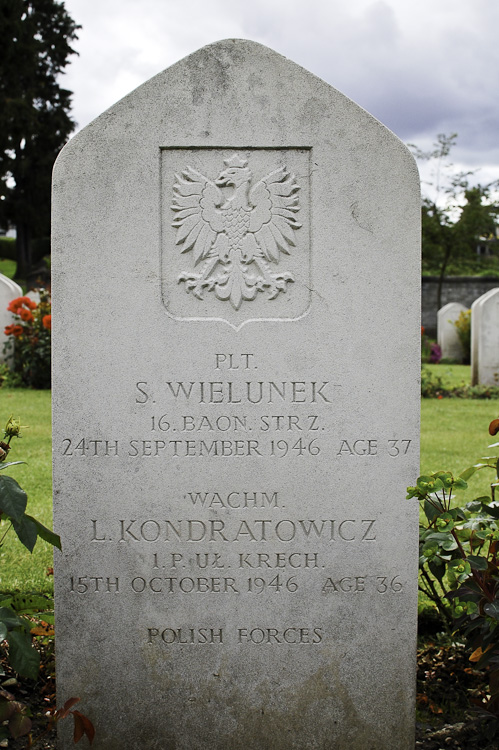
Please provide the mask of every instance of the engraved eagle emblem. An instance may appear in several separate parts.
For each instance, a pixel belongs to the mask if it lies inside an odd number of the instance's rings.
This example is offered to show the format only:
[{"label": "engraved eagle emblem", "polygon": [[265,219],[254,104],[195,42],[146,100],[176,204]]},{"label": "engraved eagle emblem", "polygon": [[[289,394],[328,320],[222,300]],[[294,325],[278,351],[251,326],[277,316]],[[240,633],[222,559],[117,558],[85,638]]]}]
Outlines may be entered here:
[{"label": "engraved eagle emblem", "polygon": [[231,157],[224,160],[225,167],[214,181],[189,166],[180,174],[175,175],[172,206],[175,216],[172,226],[176,229],[176,243],[184,254],[191,251],[195,267],[204,262],[197,273],[185,271],[178,276],[178,283],[185,283],[185,290],[202,300],[205,291],[213,292],[219,300],[229,300],[236,311],[244,301],[254,300],[259,292],[265,292],[268,299],[274,299],[282,292],[286,292],[287,284],[295,280],[291,272],[273,273],[269,264],[278,264],[282,253],[289,255],[295,244],[295,232],[302,226],[295,217],[299,210],[299,187],[294,176],[282,165],[251,186],[252,174],[247,161],[235,152]]}]

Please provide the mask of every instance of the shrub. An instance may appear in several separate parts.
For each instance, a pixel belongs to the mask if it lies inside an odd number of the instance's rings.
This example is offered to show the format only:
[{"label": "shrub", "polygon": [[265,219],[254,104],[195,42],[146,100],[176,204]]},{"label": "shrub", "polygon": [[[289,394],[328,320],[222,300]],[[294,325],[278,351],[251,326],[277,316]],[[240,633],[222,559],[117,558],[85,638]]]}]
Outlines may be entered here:
[{"label": "shrub", "polygon": [[426,336],[424,327],[421,327],[421,359],[422,363],[437,363],[441,360],[442,354],[440,346],[436,342],[432,341]]},{"label": "shrub", "polygon": [[[5,335],[9,338],[4,347],[4,351],[8,354],[13,352],[13,373],[19,375],[23,386],[35,388],[50,388],[51,382],[51,304],[49,292],[41,288],[40,293],[40,300],[38,304],[26,296],[20,297],[11,301],[7,308],[14,316],[14,323],[4,328]],[[16,384],[12,381],[10,385]]]},{"label": "shrub", "polygon": [[[33,643],[33,636],[45,635],[54,624],[53,601],[42,595],[23,595],[3,592],[0,596],[0,642],[3,648],[8,644],[8,660],[12,669],[20,675],[34,680],[38,676],[40,661],[39,654]],[[10,692],[0,688],[0,741],[4,742],[11,737],[15,739],[29,734],[28,747],[33,747],[60,721],[71,714],[74,721],[74,743],[86,735],[92,745],[95,732],[92,724],[88,718],[76,710],[71,710],[80,698],[70,698],[60,710],[53,709],[48,716],[45,728],[36,739],[31,736],[32,723],[26,705],[16,700]],[[0,519],[8,525],[5,531],[2,523],[0,545],[8,532],[13,530],[22,544],[32,552],[39,537],[61,550],[61,544],[59,536],[47,528],[36,519],[26,513],[27,495],[14,478],[0,474]],[[6,460],[10,452],[12,438],[21,438],[21,421],[10,417],[6,425],[0,447],[0,472],[23,462],[19,461],[10,462]]]},{"label": "shrub", "polygon": [[480,384],[475,386],[467,385],[462,385],[452,388],[448,388],[444,385],[441,377],[432,373],[431,371],[423,367],[421,373],[421,396],[424,398],[436,398],[440,399],[447,398],[476,399],[499,399],[499,386],[489,386]]},{"label": "shrub", "polygon": [[464,364],[469,364],[471,357],[471,309],[466,311],[462,311],[454,323],[461,344],[463,349]]},{"label": "shrub", "polygon": [[[466,640],[470,653],[469,659],[479,668],[487,668],[490,688],[487,702],[477,702],[476,707],[482,717],[487,719],[485,734],[489,739],[499,734],[499,503],[495,499],[495,491],[499,483],[499,461],[496,456],[488,456],[455,477],[449,471],[439,471],[431,475],[419,477],[415,486],[408,488],[408,498],[418,498],[426,519],[420,526],[420,588],[435,605],[452,633],[459,633]],[[467,488],[467,482],[478,470],[491,469],[496,476],[491,486],[491,496],[481,496],[463,506],[455,506],[455,493]],[[493,435],[499,432],[499,418],[489,425],[489,432]],[[488,448],[497,448],[499,443],[495,443]]]}]

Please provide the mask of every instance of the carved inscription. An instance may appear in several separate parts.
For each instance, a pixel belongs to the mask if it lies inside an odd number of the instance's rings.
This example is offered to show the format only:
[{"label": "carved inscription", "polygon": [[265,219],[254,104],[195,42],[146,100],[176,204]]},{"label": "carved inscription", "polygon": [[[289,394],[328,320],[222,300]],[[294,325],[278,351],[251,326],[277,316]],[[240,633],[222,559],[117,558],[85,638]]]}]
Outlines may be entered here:
[{"label": "carved inscription", "polygon": [[[67,581],[70,594],[79,597],[131,596],[159,601],[176,597],[225,600],[230,596],[268,599],[288,597],[297,601],[301,593],[313,591],[317,598],[397,596],[405,586],[394,570],[364,570],[360,564],[344,563],[345,555],[378,548],[378,518],[331,514],[317,516],[304,514],[297,497],[273,486],[234,486],[230,487],[188,486],[171,507],[183,508],[163,515],[123,517],[111,521],[96,517],[88,521],[88,540],[91,545],[115,545],[121,559],[129,559],[124,570],[74,571]],[[251,352],[217,352],[211,355],[212,378],[181,380],[166,376],[159,381],[137,380],[130,393],[145,433],[137,436],[69,437],[62,442],[62,453],[70,459],[145,461],[166,458],[251,458],[271,460],[312,460],[327,451],[331,462],[401,460],[411,451],[412,439],[338,433],[335,428],[335,405],[340,387],[330,378],[279,380],[266,378],[261,364]],[[152,646],[213,645],[234,641],[248,645],[319,645],[324,635],[323,628],[304,623],[256,627],[241,625],[234,630],[203,623],[187,627],[170,622],[147,623],[147,644]],[[161,499],[154,498],[156,508]]]},{"label": "carved inscription", "polygon": [[234,152],[229,158],[224,159],[225,167],[213,180],[188,165],[181,174],[175,174],[172,208],[175,216],[172,225],[176,230],[176,242],[182,253],[191,252],[193,265],[203,262],[199,272],[183,271],[177,281],[185,284],[185,290],[201,300],[205,292],[213,292],[219,300],[227,301],[238,311],[243,302],[253,300],[263,291],[269,301],[286,292],[288,282],[294,282],[294,275],[288,271],[274,273],[268,264],[279,264],[282,252],[288,256],[295,245],[295,233],[303,225],[295,218],[300,209],[298,196],[299,188],[294,175],[284,167],[278,167],[251,186],[253,175],[246,159]]},{"label": "carved inscription", "polygon": [[227,373],[227,379],[185,380],[166,379],[155,385],[146,380],[136,381],[134,388],[134,402],[138,408],[152,409],[147,413],[144,427],[147,432],[142,435],[96,439],[88,436],[68,437],[62,441],[61,452],[63,456],[78,458],[114,458],[119,456],[127,459],[258,458],[288,459],[318,457],[326,449],[331,459],[364,458],[371,460],[384,455],[399,459],[410,452],[412,440],[408,438],[379,439],[375,436],[347,436],[335,433],[334,408],[341,385],[324,378],[313,380],[282,380],[250,379],[251,372],[260,369],[253,353],[214,353],[211,365],[219,378],[222,371]]}]

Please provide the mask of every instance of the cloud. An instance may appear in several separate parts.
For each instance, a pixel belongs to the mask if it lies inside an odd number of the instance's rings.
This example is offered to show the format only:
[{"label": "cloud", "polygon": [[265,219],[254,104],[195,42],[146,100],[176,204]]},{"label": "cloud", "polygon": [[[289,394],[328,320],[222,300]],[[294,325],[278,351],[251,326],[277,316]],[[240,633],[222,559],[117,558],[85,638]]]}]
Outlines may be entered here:
[{"label": "cloud", "polygon": [[205,44],[228,37],[249,38],[270,46],[330,83],[373,114],[405,141],[429,140],[439,132],[459,132],[459,155],[464,164],[478,167],[480,162],[496,166],[499,177],[499,155],[497,147],[499,46],[496,41],[499,24],[499,4],[484,0],[352,0],[348,4],[341,0],[225,0],[126,0],[66,0],[66,8],[83,27],[76,45],[80,55],[70,67],[65,83],[74,93],[74,113],[81,126],[156,73]]}]

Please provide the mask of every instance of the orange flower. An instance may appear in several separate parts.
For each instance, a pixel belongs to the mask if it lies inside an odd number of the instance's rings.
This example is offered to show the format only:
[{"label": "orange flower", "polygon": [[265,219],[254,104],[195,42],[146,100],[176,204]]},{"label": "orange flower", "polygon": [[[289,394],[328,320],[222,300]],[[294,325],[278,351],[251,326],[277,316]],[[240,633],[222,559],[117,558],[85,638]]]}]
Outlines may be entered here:
[{"label": "orange flower", "polygon": [[43,316],[42,321],[42,326],[48,330],[51,330],[51,314],[50,314]]},{"label": "orange flower", "polygon": [[8,336],[8,335],[12,335],[16,337],[18,337],[22,335],[23,331],[23,329],[21,325],[16,325],[12,324],[7,326],[4,330],[4,334]]},{"label": "orange flower", "polygon": [[425,329],[422,325],[421,328],[421,335],[424,335]]},{"label": "orange flower", "polygon": [[33,322],[34,318],[32,313],[29,309],[21,308],[18,314],[19,314],[22,320],[26,322]]},{"label": "orange flower", "polygon": [[35,310],[38,304],[26,296],[13,299],[8,305],[7,310],[16,314],[20,314],[20,312],[24,307],[30,310]]},{"label": "orange flower", "polygon": [[15,299],[10,301],[10,302],[7,307],[7,310],[16,314],[18,314],[19,309],[23,306],[22,305],[21,298],[17,298]]}]

